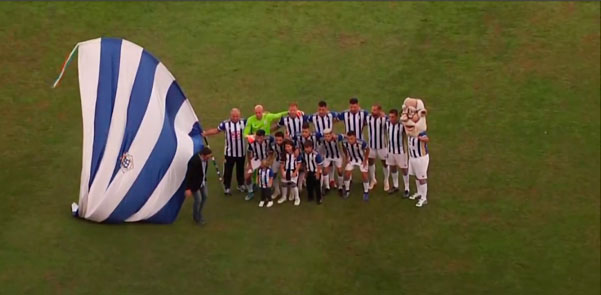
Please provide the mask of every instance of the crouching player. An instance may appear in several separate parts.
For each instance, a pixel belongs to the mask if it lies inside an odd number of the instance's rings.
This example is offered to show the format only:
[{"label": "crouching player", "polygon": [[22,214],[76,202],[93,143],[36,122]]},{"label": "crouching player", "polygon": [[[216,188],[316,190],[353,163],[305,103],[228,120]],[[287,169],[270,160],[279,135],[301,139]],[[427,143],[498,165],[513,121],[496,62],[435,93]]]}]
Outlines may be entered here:
[{"label": "crouching player", "polygon": [[323,165],[324,169],[322,182],[325,188],[325,195],[330,191],[330,176],[334,176],[332,172],[335,168],[338,173],[337,178],[340,197],[343,196],[343,159],[343,155],[339,143],[343,141],[344,137],[340,134],[337,135],[333,133],[332,129],[325,129],[322,143],[322,147],[324,151],[324,160]]},{"label": "crouching player", "polygon": [[387,192],[391,195],[399,191],[398,169],[400,168],[403,174],[404,188],[404,196],[405,198],[409,197],[409,187],[408,164],[407,156],[404,145],[405,131],[403,126],[399,119],[399,114],[397,109],[390,109],[389,114],[388,121],[386,122],[388,135],[388,150],[387,163],[390,169],[393,182],[393,188]]},{"label": "crouching player", "polygon": [[245,200],[250,200],[254,197],[254,193],[252,181],[252,176],[253,172],[257,170],[261,165],[262,161],[268,158],[269,152],[269,148],[270,144],[273,140],[272,137],[265,137],[265,131],[261,129],[256,131],[255,139],[256,140],[249,144],[248,148],[249,152],[247,156],[248,161],[245,176],[248,192],[247,197],[246,195]]},{"label": "crouching player", "polygon": [[275,200],[280,194],[280,182],[278,176],[280,169],[280,164],[283,156],[285,152],[284,149],[284,132],[279,131],[274,134],[274,140],[270,147],[270,152],[274,159],[271,168],[274,174],[273,191],[271,198]]},{"label": "crouching player", "polygon": [[421,207],[427,204],[427,171],[429,163],[429,158],[428,147],[429,139],[426,133],[427,128],[426,121],[426,116],[427,112],[421,99],[413,98],[406,98],[403,104],[403,109],[401,119],[407,134],[409,158],[409,175],[415,175],[416,179],[417,192],[408,198],[413,199],[420,198],[415,206]]},{"label": "crouching player", "polygon": [[290,140],[286,140],[284,143],[285,151],[280,166],[281,179],[282,185],[281,189],[282,193],[282,197],[278,200],[278,204],[284,203],[287,199],[288,191],[290,188],[291,192],[289,199],[290,201],[294,200],[294,205],[299,206],[300,204],[299,191],[297,186],[300,166],[301,166],[301,159],[295,154],[294,143]]},{"label": "crouching player", "polygon": [[364,201],[368,201],[369,197],[369,189],[368,166],[369,149],[366,142],[360,139],[357,139],[355,132],[352,130],[347,133],[347,138],[343,141],[342,145],[346,155],[346,162],[344,182],[346,192],[344,197],[347,198],[350,196],[350,179],[354,168],[358,166],[362,173],[363,187],[364,191],[363,198]]},{"label": "crouching player", "polygon": [[265,159],[261,161],[261,166],[257,172],[257,184],[261,192],[261,200],[259,203],[259,207],[263,207],[265,204],[267,208],[272,207],[273,203],[271,197],[271,189],[273,185],[274,179],[274,175],[273,171],[270,167],[269,159]]},{"label": "crouching player", "polygon": [[322,197],[321,192],[320,177],[322,168],[323,160],[320,154],[315,151],[313,142],[309,140],[304,143],[304,151],[301,155],[302,160],[305,172],[306,181],[308,196],[308,201],[312,203],[315,193],[317,204],[322,204]]},{"label": "crouching player", "polygon": [[[307,142],[312,142],[312,148],[316,151],[318,146],[321,139],[321,134],[312,132],[310,130],[309,123],[303,123],[301,132],[300,136],[295,137],[294,140],[297,145],[299,153],[302,153]],[[302,192],[303,187],[307,185],[306,182],[307,178],[305,174],[306,170],[306,166],[302,166],[299,172],[299,181],[298,186],[300,191]]]}]

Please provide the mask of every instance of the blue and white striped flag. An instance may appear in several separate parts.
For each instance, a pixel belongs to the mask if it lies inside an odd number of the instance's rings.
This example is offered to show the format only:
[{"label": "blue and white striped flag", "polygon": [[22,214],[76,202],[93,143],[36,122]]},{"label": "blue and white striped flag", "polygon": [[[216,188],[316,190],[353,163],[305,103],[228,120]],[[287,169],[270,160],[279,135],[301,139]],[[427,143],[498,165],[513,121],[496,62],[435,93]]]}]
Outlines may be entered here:
[{"label": "blue and white striped flag", "polygon": [[[77,215],[88,220],[113,223],[142,221],[156,223],[170,223],[174,221],[184,200],[185,178],[188,160],[202,148],[202,129],[191,105],[172,75],[163,64],[141,47],[126,40],[110,38],[98,38],[77,44],[65,63],[65,68],[74,53],[78,52],[79,79],[83,121],[83,155],[79,201]],[[64,68],[54,85],[58,84],[64,72]]]}]

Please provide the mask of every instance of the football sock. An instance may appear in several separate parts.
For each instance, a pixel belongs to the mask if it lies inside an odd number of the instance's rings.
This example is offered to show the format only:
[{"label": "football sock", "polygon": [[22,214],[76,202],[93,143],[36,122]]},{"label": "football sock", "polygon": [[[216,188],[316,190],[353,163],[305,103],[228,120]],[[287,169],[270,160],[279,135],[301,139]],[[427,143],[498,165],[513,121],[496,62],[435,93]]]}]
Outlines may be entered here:
[{"label": "football sock", "polygon": [[369,176],[371,181],[375,180],[375,164],[373,164],[368,166]]},{"label": "football sock", "polygon": [[288,187],[287,184],[285,184],[281,187],[282,195],[283,198],[287,198],[288,191]]},{"label": "football sock", "polygon": [[274,178],[273,182],[274,192],[275,195],[279,195],[280,191],[279,178],[278,180],[277,175],[274,174]]},{"label": "football sock", "polygon": [[369,191],[369,182],[363,182],[364,192],[364,193],[368,193]]},{"label": "football sock", "polygon": [[424,184],[419,186],[419,188],[418,188],[420,192],[421,198],[424,198],[422,199],[427,200],[427,183]]},{"label": "football sock", "polygon": [[391,173],[393,184],[394,187],[397,188],[399,187],[398,170],[397,172],[393,172]]},{"label": "football sock", "polygon": [[345,190],[348,191],[350,190],[350,180],[344,180],[344,182]]},{"label": "football sock", "polygon": [[304,185],[304,181],[305,177],[304,176],[304,172],[298,174],[298,178],[297,183],[298,183],[297,188],[298,188],[302,189]]},{"label": "football sock", "polygon": [[421,194],[420,184],[418,180],[417,179],[415,180],[416,186],[417,194]]},{"label": "football sock", "polygon": [[389,170],[388,166],[384,166],[382,167],[384,178],[384,179],[385,184],[388,180],[389,178]]},{"label": "football sock", "polygon": [[344,180],[343,176],[338,176],[338,186],[341,190],[343,188]]},{"label": "football sock", "polygon": [[409,175],[404,175],[403,173],[403,178],[405,190],[409,191]]},{"label": "football sock", "polygon": [[329,174],[325,174],[324,176],[323,174],[322,181],[322,187],[323,185],[326,189],[330,189],[329,178],[330,180]]}]

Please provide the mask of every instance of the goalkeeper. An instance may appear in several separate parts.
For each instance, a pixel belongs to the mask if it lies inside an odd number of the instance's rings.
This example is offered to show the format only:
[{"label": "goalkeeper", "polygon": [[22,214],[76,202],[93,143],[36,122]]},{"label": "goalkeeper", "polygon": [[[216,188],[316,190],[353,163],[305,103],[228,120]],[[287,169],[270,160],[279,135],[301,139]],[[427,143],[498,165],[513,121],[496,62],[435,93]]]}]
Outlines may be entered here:
[{"label": "goalkeeper", "polygon": [[286,111],[278,113],[273,113],[263,112],[263,105],[256,105],[254,108],[255,115],[251,116],[247,119],[246,125],[244,131],[244,137],[246,137],[251,144],[254,140],[254,135],[257,130],[264,130],[266,136],[269,136],[270,134],[272,123],[277,120],[289,113]]}]

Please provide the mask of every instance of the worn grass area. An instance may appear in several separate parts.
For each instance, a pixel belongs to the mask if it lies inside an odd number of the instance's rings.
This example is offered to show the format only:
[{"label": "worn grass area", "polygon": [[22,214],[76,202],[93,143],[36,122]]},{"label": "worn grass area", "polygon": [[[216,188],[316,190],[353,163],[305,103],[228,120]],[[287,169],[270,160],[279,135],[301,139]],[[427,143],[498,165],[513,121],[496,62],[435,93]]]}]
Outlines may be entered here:
[{"label": "worn grass area", "polygon": [[[13,294],[537,294],[600,294],[600,52],[600,3],[270,3],[0,3],[0,198],[0,293]],[[102,36],[124,37],[147,48],[168,66],[189,96],[204,126],[215,126],[236,105],[248,116],[254,103],[262,103],[272,110],[281,110],[291,101],[298,101],[303,109],[313,111],[318,100],[325,97],[335,110],[345,109],[348,96],[357,95],[365,107],[379,101],[385,108],[399,107],[405,96],[423,97],[428,108],[431,158],[429,177],[430,206],[419,211],[411,202],[383,195],[380,187],[367,205],[356,195],[346,202],[332,196],[320,207],[308,203],[297,208],[287,205],[263,211],[239,196],[223,198],[213,174],[206,213],[209,224],[202,229],[192,225],[190,201],[185,204],[179,219],[172,225],[98,225],[70,218],[69,204],[78,197],[82,133],[76,67],[70,68],[60,89],[49,89],[65,56],[76,42]],[[216,151],[222,150],[222,138],[211,139]]]}]

